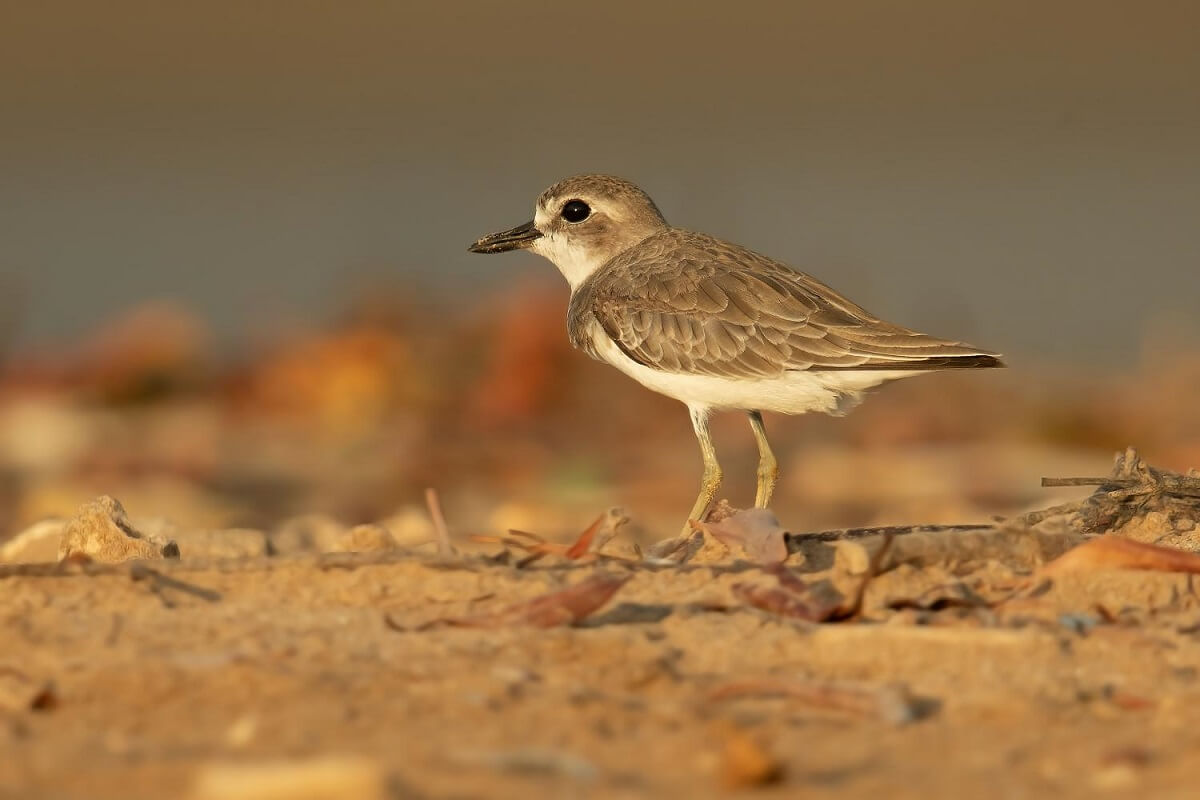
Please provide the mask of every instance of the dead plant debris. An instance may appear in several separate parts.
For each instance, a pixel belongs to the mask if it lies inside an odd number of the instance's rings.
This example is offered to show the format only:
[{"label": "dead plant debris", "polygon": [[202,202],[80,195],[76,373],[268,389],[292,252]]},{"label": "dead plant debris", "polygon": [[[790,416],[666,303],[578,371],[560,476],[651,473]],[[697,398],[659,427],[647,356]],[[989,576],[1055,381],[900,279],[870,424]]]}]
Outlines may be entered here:
[{"label": "dead plant debris", "polygon": [[515,563],[518,568],[524,568],[549,555],[557,556],[572,561],[584,562],[604,558],[627,562],[628,558],[599,552],[605,545],[613,539],[622,527],[629,522],[629,518],[622,509],[614,507],[602,514],[592,523],[569,545],[549,541],[537,534],[510,528],[507,536],[473,535],[470,540],[480,543],[497,544],[527,552],[528,556]]},{"label": "dead plant debris", "polygon": [[836,683],[805,679],[753,678],[722,683],[710,690],[707,696],[709,701],[716,702],[747,698],[784,698],[804,708],[884,721],[891,724],[902,725],[924,718],[934,712],[939,705],[931,699],[915,697],[904,683],[877,685],[862,683]]},{"label": "dead plant debris", "polygon": [[1200,574],[1200,555],[1172,548],[1128,540],[1112,534],[1107,534],[1090,540],[1068,552],[1046,565],[1039,572],[1039,577],[1046,578],[1077,571],[1107,569],[1129,569]]},{"label": "dead plant debris", "polygon": [[786,560],[789,554],[785,538],[786,532],[773,512],[768,509],[757,508],[737,511],[717,519],[706,522],[691,520],[690,524],[694,529],[713,537],[728,547],[739,546],[751,560],[761,564],[778,564]]},{"label": "dead plant debris", "polygon": [[[548,628],[578,623],[606,604],[629,579],[630,575],[597,574],[567,588],[542,595],[526,601],[509,605],[497,611],[462,617],[437,618],[418,625],[413,630],[424,631],[442,627],[495,628],[514,626],[528,626],[538,628]],[[408,630],[389,615],[384,617],[389,627],[399,630]]]},{"label": "dead plant debris", "polygon": [[1048,487],[1077,486],[1097,486],[1096,491],[1086,499],[1027,514],[1023,519],[1028,524],[1034,524],[1051,516],[1070,515],[1073,526],[1086,533],[1102,533],[1118,529],[1152,512],[1162,513],[1171,518],[1200,521],[1200,476],[1193,471],[1186,475],[1150,466],[1140,456],[1135,448],[1130,447],[1115,456],[1112,472],[1106,477],[1042,478],[1042,485]]},{"label": "dead plant debris", "polygon": [[778,588],[766,588],[743,582],[734,583],[730,589],[736,597],[749,605],[771,613],[811,622],[838,622],[854,618],[860,613],[867,586],[875,576],[891,545],[892,537],[887,535],[883,544],[875,553],[852,595],[848,599],[831,592],[823,596],[818,596],[815,586],[801,579],[781,564],[766,571],[778,581]]},{"label": "dead plant debris", "polygon": [[[1113,528],[1098,536],[1081,528],[1081,506],[1033,526],[1022,520],[987,526],[906,526],[787,534],[768,515],[740,512],[727,504],[698,531],[637,550],[619,515],[608,511],[562,544],[521,530],[486,539],[499,554],[408,552],[305,552],[221,561],[175,561],[1,565],[4,637],[21,650],[20,673],[0,669],[0,740],[15,753],[1,782],[45,747],[63,764],[75,750],[80,723],[111,716],[117,729],[168,694],[183,708],[234,702],[231,714],[196,714],[203,735],[181,740],[164,715],[142,714],[146,738],[183,753],[202,739],[227,748],[229,721],[252,713],[263,756],[309,748],[315,753],[378,743],[382,727],[399,728],[421,755],[381,752],[369,775],[434,794],[528,790],[530,781],[592,780],[601,794],[630,787],[697,797],[723,787],[750,790],[786,779],[801,793],[832,780],[852,791],[919,778],[926,766],[939,772],[937,788],[978,785],[979,771],[959,763],[981,746],[1015,754],[1043,747],[1046,703],[1085,702],[1087,714],[1063,715],[1047,753],[1107,788],[1148,775],[1184,774],[1173,735],[1180,727],[1149,724],[1167,709],[1193,728],[1199,622],[1190,574],[1200,572],[1200,548],[1187,550],[1190,483],[1140,469],[1096,485],[1107,504],[1122,491]],[[864,740],[936,713],[944,699],[955,711],[936,723],[949,750],[929,753],[928,737],[892,736],[896,756],[861,767]],[[1148,754],[1097,758],[1093,713],[1127,722]],[[1042,760],[1006,759],[1004,777],[1019,788],[1045,787]],[[1111,685],[1084,681],[1063,691],[1063,674],[1118,676]],[[179,770],[201,768],[224,751],[180,758]],[[422,508],[410,542],[433,539]],[[48,677],[67,680],[60,712],[35,716],[61,702]],[[351,704],[313,693],[356,687]],[[123,773],[97,796],[118,796],[130,777]],[[1162,517],[1170,522],[1172,548],[1154,538]],[[138,741],[113,734],[104,747],[132,749]],[[780,557],[784,548],[802,544],[804,559]],[[236,670],[196,668],[237,658]],[[936,687],[937,699],[920,697],[909,687]],[[764,613],[803,623],[764,625]],[[378,623],[382,602],[386,627],[411,634],[398,639]],[[811,628],[868,617],[871,624]],[[730,726],[713,735],[706,721]]]},{"label": "dead plant debris", "polygon": [[430,518],[435,532],[438,554],[445,558],[451,558],[456,556],[457,552],[452,543],[441,505],[439,496],[436,490],[428,487],[425,492],[425,498]]}]

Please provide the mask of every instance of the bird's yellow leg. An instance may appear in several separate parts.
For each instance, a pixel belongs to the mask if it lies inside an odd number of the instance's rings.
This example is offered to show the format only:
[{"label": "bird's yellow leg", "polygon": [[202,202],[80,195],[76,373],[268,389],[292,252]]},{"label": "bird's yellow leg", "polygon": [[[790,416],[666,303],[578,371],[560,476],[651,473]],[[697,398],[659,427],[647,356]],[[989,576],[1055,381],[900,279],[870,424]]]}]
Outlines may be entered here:
[{"label": "bird's yellow leg", "polygon": [[703,463],[703,472],[700,492],[684,526],[683,535],[689,535],[692,531],[690,524],[691,520],[701,521],[716,495],[722,481],[722,474],[708,428],[708,409],[689,407],[694,431],[700,446]]},{"label": "bird's yellow leg", "polygon": [[757,471],[757,484],[755,504],[755,508],[767,508],[770,502],[778,476],[778,464],[771,450],[764,427],[761,412],[751,410],[748,414],[751,427],[757,443],[759,454],[759,461]]}]

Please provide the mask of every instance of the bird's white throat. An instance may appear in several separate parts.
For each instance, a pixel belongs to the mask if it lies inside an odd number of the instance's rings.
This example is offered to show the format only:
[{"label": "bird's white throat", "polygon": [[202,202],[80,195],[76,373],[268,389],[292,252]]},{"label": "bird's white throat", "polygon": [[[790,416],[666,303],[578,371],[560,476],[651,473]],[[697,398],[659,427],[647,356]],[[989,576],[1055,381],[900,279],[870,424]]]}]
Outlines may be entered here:
[{"label": "bird's white throat", "polygon": [[570,241],[568,237],[552,230],[546,232],[548,228],[545,210],[540,208],[536,211],[534,224],[544,234],[529,247],[531,251],[545,258],[555,265],[568,282],[573,292],[591,275],[608,261],[610,256],[576,242]]},{"label": "bird's white throat", "polygon": [[530,247],[531,251],[551,261],[565,277],[574,292],[582,283],[608,260],[602,253],[596,253],[587,248],[565,241],[563,237],[552,234],[541,237]]}]

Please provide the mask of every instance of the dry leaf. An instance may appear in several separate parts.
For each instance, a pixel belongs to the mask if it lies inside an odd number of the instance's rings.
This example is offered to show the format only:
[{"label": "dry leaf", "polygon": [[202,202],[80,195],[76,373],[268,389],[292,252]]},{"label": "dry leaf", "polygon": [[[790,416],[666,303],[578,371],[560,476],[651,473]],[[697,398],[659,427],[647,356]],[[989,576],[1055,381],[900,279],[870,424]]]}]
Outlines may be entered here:
[{"label": "dry leaf", "polygon": [[1115,569],[1127,569],[1193,573],[1200,573],[1200,555],[1168,547],[1138,542],[1108,534],[1089,541],[1069,551],[1042,568],[1040,575],[1045,577],[1078,570]]},{"label": "dry leaf", "polygon": [[815,622],[827,620],[837,605],[829,606],[816,605],[811,600],[803,595],[780,588],[766,588],[744,583],[736,583],[731,586],[732,593],[740,600],[761,610],[780,615]]},{"label": "dry leaf", "polygon": [[631,519],[622,507],[611,507],[600,517],[598,530],[594,531],[588,551],[596,553],[600,553],[606,545],[618,535],[622,527],[630,523]]},{"label": "dry leaf", "polygon": [[586,529],[582,532],[578,538],[564,553],[565,557],[572,560],[577,560],[589,552],[594,538],[601,526],[605,521],[607,515],[601,515]]},{"label": "dry leaf", "polygon": [[592,576],[573,586],[512,605],[493,613],[474,615],[469,617],[438,619],[420,625],[416,630],[424,630],[441,626],[488,628],[523,625],[546,628],[577,622],[585,618],[604,605],[630,579],[629,575],[620,576],[600,574]]},{"label": "dry leaf", "polygon": [[761,610],[813,622],[841,621],[857,616],[861,609],[867,585],[877,573],[880,565],[890,549],[893,538],[889,532],[878,550],[873,556],[852,598],[847,601],[843,598],[817,597],[813,586],[806,583],[781,564],[777,564],[767,571],[779,581],[780,588],[766,588],[744,583],[734,583],[730,589],[737,598]]},{"label": "dry leaf", "polygon": [[737,512],[719,521],[692,522],[693,527],[710,535],[727,546],[739,545],[749,558],[761,564],[775,564],[783,562],[788,555],[784,531],[773,511],[756,508]]},{"label": "dry leaf", "polygon": [[779,581],[781,587],[792,592],[803,593],[810,591],[810,586],[789,569],[780,564],[767,571]]},{"label": "dry leaf", "polygon": [[[546,555],[556,555],[572,560],[583,560],[596,553],[615,536],[618,529],[629,521],[629,517],[619,508],[613,507],[599,517],[570,545],[546,541],[543,537],[536,534],[514,529],[509,530],[510,537],[501,537],[485,535],[471,535],[471,540],[477,542],[499,544],[524,550],[533,556],[521,562],[518,566],[525,566]],[[605,556],[609,558],[618,558],[613,556]]]}]

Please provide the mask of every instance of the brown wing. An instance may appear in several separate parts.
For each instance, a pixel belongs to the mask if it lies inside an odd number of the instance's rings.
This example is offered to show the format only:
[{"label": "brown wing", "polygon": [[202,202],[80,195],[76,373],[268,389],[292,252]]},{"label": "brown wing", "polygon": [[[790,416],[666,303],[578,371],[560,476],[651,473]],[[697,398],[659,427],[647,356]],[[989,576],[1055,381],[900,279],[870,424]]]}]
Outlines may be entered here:
[{"label": "brown wing", "polygon": [[572,301],[569,322],[573,342],[595,356],[595,349],[586,332],[593,319],[624,353],[639,363],[662,371],[729,377],[771,377],[790,370],[915,370],[1002,366],[997,355],[960,343],[938,339],[880,320],[816,280],[754,252],[701,234],[673,230],[657,235],[614,259],[580,287]]}]

